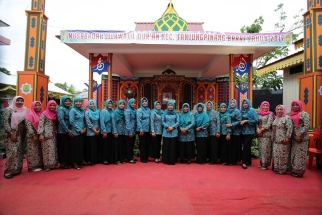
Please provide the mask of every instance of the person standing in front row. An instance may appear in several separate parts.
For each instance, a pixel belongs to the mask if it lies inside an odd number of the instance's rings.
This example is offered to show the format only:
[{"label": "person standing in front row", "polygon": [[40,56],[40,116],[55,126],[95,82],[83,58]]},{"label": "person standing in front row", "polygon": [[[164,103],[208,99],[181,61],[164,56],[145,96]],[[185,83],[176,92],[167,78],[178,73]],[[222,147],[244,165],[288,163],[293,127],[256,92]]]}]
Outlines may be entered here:
[{"label": "person standing in front row", "polygon": [[152,112],[151,110],[151,117],[150,121],[151,125],[151,138],[152,142],[151,147],[151,157],[154,158],[156,163],[159,163],[160,161],[161,139],[162,141],[162,116],[163,112],[161,109],[161,104],[159,101],[155,101],[154,104],[154,108]]},{"label": "person standing in front row", "polygon": [[24,105],[24,101],[23,97],[19,96],[15,96],[12,101],[12,105],[5,109],[3,116],[3,122],[4,130],[6,134],[4,139],[4,143],[6,151],[6,155],[7,155],[5,167],[4,176],[6,179],[10,179],[17,175],[21,173],[23,164],[23,143],[25,135],[25,126],[24,122],[26,114],[28,113],[28,109]]},{"label": "person standing in front row", "polygon": [[175,109],[174,111],[174,101],[170,100],[167,104],[167,108],[164,112],[162,116],[162,120],[163,132],[162,134],[163,138],[162,159],[162,161],[166,164],[171,165],[175,165],[175,164],[177,157],[176,143],[178,135],[178,128],[180,120],[179,119],[179,115]]},{"label": "person standing in front row", "polygon": [[194,133],[195,125],[195,119],[193,115],[190,111],[190,106],[187,102],[182,105],[182,113],[180,114],[179,135],[179,140],[178,138],[179,144],[179,151],[180,163],[184,163],[186,158],[187,159],[186,163],[189,164],[191,163],[191,158],[192,160],[195,156],[195,147],[194,143],[195,139],[195,131]]},{"label": "person standing in front row", "polygon": [[92,166],[94,166],[98,160],[98,148],[100,129],[99,120],[100,116],[100,112],[97,108],[97,103],[93,100],[89,100],[87,105],[88,109],[85,113],[86,131],[86,136],[87,140],[85,146],[85,162],[89,163]]},{"label": "person standing in front row", "polygon": [[229,102],[229,104],[227,110],[230,115],[231,119],[231,124],[226,124],[226,127],[232,129],[231,140],[230,139],[232,146],[232,153],[235,154],[235,158],[233,162],[233,164],[237,164],[236,163],[241,161],[242,159],[242,149],[241,136],[242,128],[240,125],[242,118],[240,110],[237,107],[237,103],[235,99],[231,99]]},{"label": "person standing in front row", "polygon": [[287,170],[287,166],[289,158],[290,150],[290,141],[292,133],[292,122],[290,118],[290,117],[285,114],[285,107],[282,105],[277,105],[276,108],[276,115],[272,128],[272,132],[273,154],[273,171],[277,174],[285,174]]},{"label": "person standing in front row", "polygon": [[85,119],[85,115],[84,111],[82,107],[82,99],[79,97],[75,97],[73,102],[74,102],[73,108],[70,110],[69,115],[69,121],[71,125],[71,128],[73,135],[71,142],[71,161],[74,165],[75,169],[80,170],[80,164],[82,164],[84,160],[84,142],[86,131]]},{"label": "person standing in front row", "polygon": [[251,148],[252,142],[256,129],[256,125],[258,121],[258,116],[256,110],[252,108],[250,101],[248,99],[244,99],[242,103],[242,107],[241,111],[242,117],[242,122],[241,120],[240,124],[242,127],[242,134],[243,146],[242,163],[242,167],[243,169],[247,169],[247,165],[251,165],[252,161],[251,160]]},{"label": "person standing in front row", "polygon": [[140,101],[140,107],[137,111],[137,119],[136,117],[137,125],[137,132],[139,132],[139,143],[140,155],[140,159],[142,163],[147,163],[148,161],[149,154],[150,136],[151,138],[150,129],[150,118],[151,112],[149,108],[148,107],[148,100],[146,97],[142,97]]},{"label": "person standing in front row", "polygon": [[202,103],[198,103],[196,107],[197,108],[197,112],[195,114],[195,121],[196,147],[197,151],[196,162],[199,164],[205,164],[207,160],[207,142],[208,134],[209,118],[207,114],[204,110],[204,106]]},{"label": "person standing in front row", "polygon": [[297,177],[303,177],[306,169],[307,152],[309,141],[308,131],[310,126],[310,115],[303,110],[302,102],[298,100],[294,100],[291,104],[291,111],[290,116],[293,121],[293,131],[291,141],[291,158],[292,172],[292,176]]},{"label": "person standing in front row", "polygon": [[231,136],[231,129],[230,127],[226,127],[227,124],[231,124],[231,118],[229,112],[227,111],[227,107],[225,103],[221,103],[219,107],[220,111],[220,123],[221,127],[220,144],[220,161],[222,165],[230,164],[234,164],[235,158],[236,157],[233,153],[233,149],[231,140],[230,142]]},{"label": "person standing in front row", "polygon": [[58,127],[57,142],[58,160],[60,164],[60,168],[68,169],[72,167],[71,156],[71,139],[73,136],[70,123],[69,120],[69,113],[71,109],[71,98],[68,96],[63,96],[61,99],[61,103],[59,108],[57,110]]},{"label": "person standing in front row", "polygon": [[263,101],[260,106],[260,109],[258,113],[259,117],[259,121],[256,127],[257,127],[256,131],[258,136],[259,154],[260,161],[260,165],[258,167],[262,169],[262,170],[266,170],[270,164],[271,163],[272,147],[271,137],[272,133],[271,127],[274,120],[274,114],[268,110],[270,110],[270,105],[267,101]]},{"label": "person standing in front row", "polygon": [[114,158],[113,162],[117,164],[121,164],[125,162],[126,156],[126,152],[125,131],[125,118],[124,111],[126,103],[124,100],[119,100],[117,106],[116,110],[113,113],[112,117],[113,129],[114,139],[113,143],[114,153]]},{"label": "person standing in front row", "polygon": [[37,133],[40,117],[43,111],[40,101],[36,101],[32,102],[31,107],[29,112],[25,117],[26,138],[27,146],[27,159],[28,171],[35,171],[33,172],[41,171],[43,166],[42,156],[41,145],[39,141],[39,137]]},{"label": "person standing in front row", "polygon": [[134,164],[137,162],[134,160],[133,151],[136,138],[136,111],[136,100],[133,98],[132,98],[128,100],[127,108],[124,112],[125,117],[125,121],[126,149],[126,153],[127,161],[132,164]]},{"label": "person standing in front row", "polygon": [[102,157],[103,163],[104,165],[108,165],[113,159],[113,152],[112,145],[113,141],[112,128],[112,124],[113,104],[113,100],[109,99],[105,101],[105,108],[101,111],[100,112],[100,129],[102,136],[101,141]]},{"label": "person standing in front row", "polygon": [[212,165],[218,162],[219,157],[219,153],[220,147],[219,149],[220,137],[220,119],[219,114],[218,112],[214,110],[214,106],[213,102],[209,101],[206,103],[208,118],[209,116],[209,125],[208,129],[209,137],[208,142],[209,140],[209,147],[210,153],[209,164]]},{"label": "person standing in front row", "polygon": [[39,141],[41,142],[42,154],[43,158],[44,170],[47,172],[53,169],[57,168],[58,164],[57,145],[57,124],[56,103],[54,100],[50,100],[47,105],[47,107],[45,111],[41,114],[38,129]]}]

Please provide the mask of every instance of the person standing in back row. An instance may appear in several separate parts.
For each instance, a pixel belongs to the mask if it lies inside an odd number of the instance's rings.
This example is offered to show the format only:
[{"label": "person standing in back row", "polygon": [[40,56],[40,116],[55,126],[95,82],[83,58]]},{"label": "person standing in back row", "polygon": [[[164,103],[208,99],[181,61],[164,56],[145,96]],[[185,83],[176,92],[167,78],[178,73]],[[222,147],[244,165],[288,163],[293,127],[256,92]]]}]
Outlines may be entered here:
[{"label": "person standing in back row", "polygon": [[140,101],[140,107],[137,111],[137,119],[136,117],[137,125],[137,132],[139,132],[139,142],[140,156],[140,160],[143,164],[148,162],[149,152],[149,147],[151,138],[150,129],[150,120],[151,112],[149,108],[148,107],[148,100],[146,97],[142,97]]}]

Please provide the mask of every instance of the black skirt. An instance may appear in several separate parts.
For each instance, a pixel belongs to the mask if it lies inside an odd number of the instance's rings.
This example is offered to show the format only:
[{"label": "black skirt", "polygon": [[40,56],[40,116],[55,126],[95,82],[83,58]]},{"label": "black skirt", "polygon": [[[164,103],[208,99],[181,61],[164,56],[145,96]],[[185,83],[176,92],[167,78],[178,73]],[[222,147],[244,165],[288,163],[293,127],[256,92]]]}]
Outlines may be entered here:
[{"label": "black skirt", "polygon": [[71,137],[67,134],[69,133],[64,133],[66,134],[58,134],[57,137],[57,144],[58,160],[61,165],[67,165],[71,163]]},{"label": "black skirt", "polygon": [[91,164],[95,164],[98,160],[98,149],[97,151],[98,143],[98,136],[87,136],[86,139],[87,139],[85,147],[85,156],[84,161],[86,162],[90,162]]},{"label": "black skirt", "polygon": [[114,137],[112,133],[107,133],[107,137],[105,138],[104,139],[102,134],[101,137],[100,141],[101,143],[98,148],[99,152],[101,149],[101,158],[99,158],[99,160],[104,161],[112,162],[113,158],[113,137]]}]

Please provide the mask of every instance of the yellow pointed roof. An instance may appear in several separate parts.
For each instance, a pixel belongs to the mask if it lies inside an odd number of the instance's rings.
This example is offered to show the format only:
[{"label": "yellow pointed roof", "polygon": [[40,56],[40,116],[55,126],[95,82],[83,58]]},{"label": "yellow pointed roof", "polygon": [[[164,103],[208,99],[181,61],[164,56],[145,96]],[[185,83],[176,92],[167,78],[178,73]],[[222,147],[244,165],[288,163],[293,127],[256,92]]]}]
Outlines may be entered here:
[{"label": "yellow pointed roof", "polygon": [[172,1],[173,0],[170,0],[170,3],[169,3],[167,8],[163,14],[162,17],[155,21],[153,28],[154,31],[188,31],[188,26],[185,20],[180,17],[174,8]]}]

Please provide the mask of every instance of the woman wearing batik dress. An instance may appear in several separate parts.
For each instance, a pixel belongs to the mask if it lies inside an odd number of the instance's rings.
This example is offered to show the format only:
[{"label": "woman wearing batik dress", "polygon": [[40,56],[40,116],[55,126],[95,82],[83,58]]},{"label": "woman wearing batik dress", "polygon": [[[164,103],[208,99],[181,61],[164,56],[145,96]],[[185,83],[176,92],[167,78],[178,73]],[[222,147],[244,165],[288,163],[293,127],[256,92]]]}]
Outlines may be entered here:
[{"label": "woman wearing batik dress", "polygon": [[136,163],[135,159],[134,161],[133,150],[136,138],[136,108],[135,110],[136,105],[136,101],[134,98],[130,98],[127,105],[127,109],[124,111],[125,119],[125,124],[126,130],[125,128],[126,142],[126,153],[127,161],[132,164],[134,164]]},{"label": "woman wearing batik dress", "polygon": [[151,157],[154,158],[156,163],[159,163],[160,161],[161,142],[162,138],[162,116],[163,112],[161,109],[161,102],[157,101],[154,102],[154,108],[152,112],[151,110],[151,117],[150,121],[151,131],[151,148],[150,153],[151,151]]},{"label": "woman wearing batik dress", "polygon": [[260,109],[258,113],[259,117],[259,121],[256,127],[256,131],[258,136],[259,154],[260,164],[258,167],[265,171],[271,163],[272,147],[271,137],[272,133],[272,124],[274,120],[274,115],[273,113],[268,110],[270,110],[270,106],[269,102],[265,101],[263,101],[260,106]]},{"label": "woman wearing batik dress", "polygon": [[234,164],[235,160],[235,154],[231,152],[233,152],[233,150],[232,145],[230,140],[231,138],[231,128],[226,126],[227,124],[231,124],[231,118],[229,113],[227,110],[227,106],[225,103],[221,103],[219,107],[220,123],[220,161],[222,165],[233,164]]},{"label": "woman wearing batik dress", "polygon": [[39,137],[37,133],[40,117],[43,111],[42,107],[41,102],[37,101],[33,101],[29,112],[25,117],[26,136],[27,148],[27,159],[28,171],[35,171],[33,172],[41,171],[43,166],[42,155],[41,145],[39,141]]},{"label": "woman wearing batik dress", "polygon": [[68,96],[63,96],[61,99],[61,103],[59,108],[57,110],[58,127],[57,128],[58,132],[57,137],[57,142],[58,160],[60,164],[60,168],[67,169],[71,168],[72,167],[71,156],[71,139],[73,136],[70,123],[69,120],[69,114],[71,107],[71,98]]},{"label": "woman wearing batik dress", "polygon": [[230,115],[231,119],[231,124],[227,124],[226,127],[232,129],[231,140],[230,139],[232,146],[232,153],[235,154],[235,159],[232,164],[236,164],[236,163],[241,161],[242,159],[242,147],[241,138],[242,128],[240,125],[241,119],[242,121],[242,116],[240,111],[237,107],[237,103],[235,99],[231,99],[229,102],[229,104],[227,110]]},{"label": "woman wearing batik dress", "polygon": [[113,100],[109,99],[105,101],[105,106],[104,110],[100,111],[100,125],[102,137],[101,140],[102,152],[102,156],[103,164],[108,165],[113,159],[113,152],[112,145],[113,141],[112,128],[112,124],[113,104]]},{"label": "woman wearing batik dress", "polygon": [[307,152],[309,141],[308,131],[310,126],[310,117],[308,113],[303,110],[302,102],[298,100],[293,100],[291,106],[291,111],[290,116],[293,121],[293,131],[291,141],[291,158],[292,172],[292,176],[297,177],[303,177],[306,169]]},{"label": "woman wearing batik dress", "polygon": [[84,161],[90,165],[93,166],[97,163],[98,159],[98,148],[100,129],[99,120],[100,116],[100,112],[97,108],[97,103],[93,100],[89,100],[87,105],[88,109],[85,113],[86,131],[85,157]]},{"label": "woman wearing batik dress", "polygon": [[150,128],[150,120],[151,112],[149,108],[148,107],[148,100],[146,97],[142,97],[140,101],[140,107],[137,111],[137,120],[136,118],[137,124],[137,131],[139,134],[139,141],[140,157],[140,161],[144,163],[148,162],[150,143],[151,139]]},{"label": "woman wearing batik dress", "polygon": [[208,138],[210,154],[209,161],[210,165],[212,165],[218,162],[220,149],[219,147],[220,141],[220,119],[219,114],[218,112],[214,110],[214,104],[210,101],[209,100],[206,104],[208,117],[209,117],[209,125],[208,129],[209,139]]},{"label": "woman wearing batik dress", "polygon": [[74,104],[72,108],[69,113],[69,121],[71,125],[71,128],[73,136],[71,142],[71,161],[73,164],[75,169],[80,170],[80,166],[84,161],[84,142],[86,130],[85,119],[85,115],[84,111],[82,107],[82,99],[79,97],[75,97],[73,101]]},{"label": "woman wearing batik dress", "polygon": [[287,166],[289,158],[290,151],[290,147],[291,143],[290,143],[292,132],[292,130],[293,126],[290,117],[285,114],[285,108],[283,105],[279,105],[277,106],[276,107],[276,116],[272,126],[272,132],[273,154],[273,171],[277,174],[285,174],[287,170]]},{"label": "woman wearing batik dress", "polygon": [[166,164],[171,165],[175,165],[175,163],[177,159],[177,149],[176,149],[178,133],[178,128],[180,120],[179,119],[179,115],[175,109],[174,111],[174,101],[170,100],[167,104],[167,108],[162,115],[162,122],[163,130],[162,134],[163,138],[162,159],[162,161]]},{"label": "woman wearing batik dress", "polygon": [[25,135],[25,122],[24,124],[25,117],[29,110],[24,106],[24,101],[23,97],[19,96],[15,96],[12,101],[12,105],[5,109],[3,116],[3,124],[5,133],[4,142],[7,157],[6,160],[4,175],[5,178],[10,179],[15,175],[21,174],[22,169],[23,161],[23,143]]},{"label": "woman wearing batik dress", "polygon": [[190,164],[192,159],[195,157],[195,147],[194,143],[195,139],[195,131],[194,133],[195,127],[195,120],[194,116],[190,111],[190,106],[187,102],[182,105],[182,111],[179,117],[180,123],[178,128],[179,130],[179,139],[178,137],[179,145],[179,153],[180,163],[184,163],[186,159],[186,164]]},{"label": "woman wearing batik dress", "polygon": [[256,131],[256,125],[258,122],[258,115],[255,109],[253,109],[249,100],[248,99],[244,99],[242,103],[241,116],[242,114],[242,121],[239,123],[242,127],[242,138],[243,146],[242,163],[242,167],[243,169],[247,169],[247,165],[251,165],[252,161],[251,160],[251,149],[252,141]]},{"label": "woman wearing batik dress", "polygon": [[121,164],[125,162],[126,156],[126,152],[125,131],[125,118],[124,111],[126,103],[124,100],[119,100],[117,106],[116,110],[114,111],[112,116],[113,130],[114,139],[113,143],[114,153],[114,158],[113,162],[117,164]]},{"label": "woman wearing batik dress", "polygon": [[42,154],[43,158],[44,170],[47,172],[51,170],[52,169],[57,168],[58,164],[57,147],[57,124],[56,103],[54,100],[50,100],[47,105],[47,107],[45,111],[41,114],[38,129],[39,140],[41,143]]},{"label": "woman wearing batik dress", "polygon": [[209,118],[207,114],[204,110],[204,106],[202,103],[198,103],[196,107],[197,111],[194,116],[195,116],[195,133],[196,139],[195,137],[197,151],[196,162],[199,164],[205,164],[207,160],[207,142],[208,134]]}]

